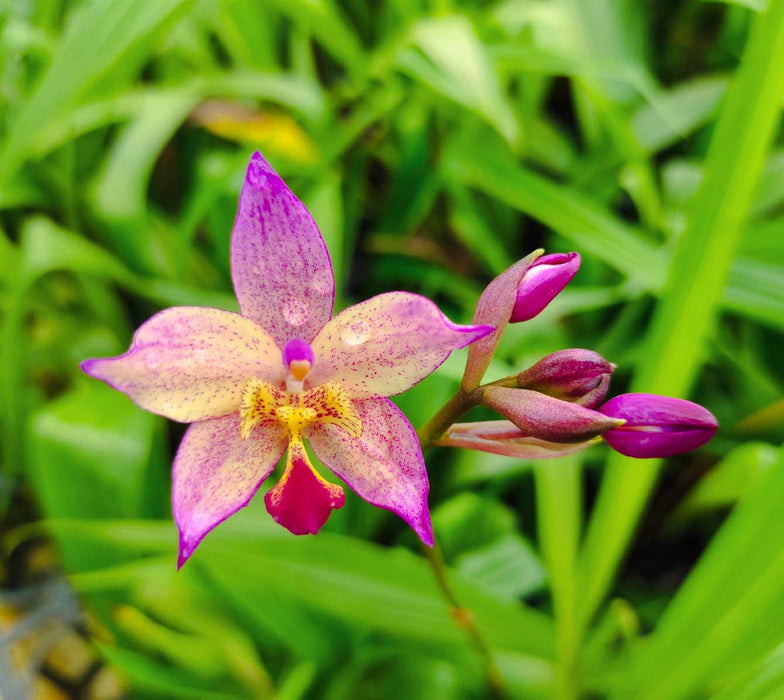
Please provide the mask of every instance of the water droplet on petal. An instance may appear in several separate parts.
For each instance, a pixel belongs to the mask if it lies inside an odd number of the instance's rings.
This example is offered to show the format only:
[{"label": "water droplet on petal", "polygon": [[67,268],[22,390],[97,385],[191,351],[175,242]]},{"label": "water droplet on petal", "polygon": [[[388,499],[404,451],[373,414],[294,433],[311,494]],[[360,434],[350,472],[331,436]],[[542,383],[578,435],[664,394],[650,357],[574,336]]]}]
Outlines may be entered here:
[{"label": "water droplet on petal", "polygon": [[371,336],[371,329],[368,323],[360,318],[349,323],[342,332],[340,336],[342,341],[347,345],[352,346],[358,346],[368,341]]},{"label": "water droplet on petal", "polygon": [[333,287],[333,277],[331,271],[327,269],[323,269],[318,271],[314,274],[310,283],[311,288],[318,294],[327,294],[331,292]]},{"label": "water droplet on petal", "polygon": [[161,359],[158,353],[152,351],[145,354],[144,361],[148,369],[154,369],[158,367],[161,363]]},{"label": "water droplet on petal", "polygon": [[308,308],[304,301],[297,299],[291,299],[283,304],[282,313],[287,322],[293,326],[298,327],[304,324],[308,319]]}]

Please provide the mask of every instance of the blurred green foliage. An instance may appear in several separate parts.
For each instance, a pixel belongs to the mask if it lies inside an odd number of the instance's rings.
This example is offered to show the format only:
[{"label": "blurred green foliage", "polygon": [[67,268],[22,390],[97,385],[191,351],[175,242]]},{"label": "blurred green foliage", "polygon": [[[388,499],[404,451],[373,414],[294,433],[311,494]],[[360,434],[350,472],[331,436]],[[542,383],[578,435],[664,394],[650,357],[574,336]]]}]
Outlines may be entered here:
[{"label": "blurred green foliage", "polygon": [[[135,408],[126,398],[80,375],[79,360],[124,351],[135,327],[161,307],[188,304],[233,308],[227,249],[240,185],[251,150],[261,149],[311,210],[327,241],[337,276],[339,307],[389,289],[409,289],[433,297],[453,319],[465,322],[488,279],[533,249],[578,250],[585,260],[577,279],[539,318],[509,329],[490,372],[500,377],[568,345],[595,349],[619,365],[612,390],[656,391],[698,400],[718,415],[722,430],[702,451],[663,463],[631,460],[601,450],[533,465],[490,455],[437,450],[429,454],[434,522],[459,594],[492,649],[511,697],[775,698],[784,684],[784,400],[784,146],[779,129],[784,92],[784,0],[739,1],[529,0],[469,1],[249,0],[9,0],[0,9],[0,494],[5,552],[46,531],[59,545],[65,570],[102,629],[98,643],[106,659],[126,676],[132,698],[472,698],[486,695],[484,671],[401,521],[350,496],[317,538],[294,538],[271,522],[260,500],[212,533],[181,573],[175,573],[176,535],[170,518],[168,470],[181,429]],[[414,425],[424,424],[456,387],[463,357],[455,357],[398,401]]]}]

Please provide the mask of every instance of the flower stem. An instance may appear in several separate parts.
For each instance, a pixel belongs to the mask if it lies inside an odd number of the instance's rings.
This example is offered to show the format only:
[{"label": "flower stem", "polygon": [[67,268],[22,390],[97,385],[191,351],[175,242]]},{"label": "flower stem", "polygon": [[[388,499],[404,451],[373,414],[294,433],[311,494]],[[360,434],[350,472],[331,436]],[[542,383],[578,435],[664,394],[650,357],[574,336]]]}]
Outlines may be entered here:
[{"label": "flower stem", "polygon": [[466,393],[460,388],[444,405],[417,433],[421,447],[424,450],[433,445],[439,440],[453,423],[472,407],[478,403],[482,391],[481,386],[470,393]]},{"label": "flower stem", "polygon": [[[433,547],[423,546],[424,554],[440,591],[450,607],[452,617],[464,631],[485,665],[489,693],[491,698],[502,700],[508,696],[502,676],[494,660],[491,650],[476,624],[473,613],[461,604],[454,592],[448,578],[447,568],[440,545],[436,540]],[[481,386],[468,394],[461,389],[446,402],[433,418],[420,429],[417,434],[423,450],[435,444],[453,423],[478,402],[481,395]]]},{"label": "flower stem", "polygon": [[439,589],[449,604],[451,616],[464,631],[484,663],[486,671],[489,696],[495,700],[503,700],[508,697],[503,678],[494,660],[492,652],[475,623],[474,615],[469,609],[461,605],[454,592],[448,579],[447,569],[440,546],[436,540],[432,548],[423,545],[424,554],[430,566]]}]

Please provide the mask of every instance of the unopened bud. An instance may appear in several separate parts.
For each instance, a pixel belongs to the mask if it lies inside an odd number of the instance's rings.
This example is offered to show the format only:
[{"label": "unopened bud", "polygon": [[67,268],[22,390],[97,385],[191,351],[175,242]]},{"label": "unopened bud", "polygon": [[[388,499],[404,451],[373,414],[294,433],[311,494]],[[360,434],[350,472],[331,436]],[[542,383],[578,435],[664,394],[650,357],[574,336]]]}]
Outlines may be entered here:
[{"label": "unopened bud", "polygon": [[573,348],[555,352],[545,357],[531,367],[518,374],[517,381],[519,387],[543,393],[555,398],[593,408],[600,404],[605,398],[615,366],[597,353],[589,350]]},{"label": "unopened bud", "polygon": [[557,443],[573,443],[591,439],[621,425],[623,421],[612,418],[574,403],[563,401],[535,391],[494,386],[488,386],[483,392],[481,403],[503,415],[511,421],[526,435]]},{"label": "unopened bud", "polygon": [[718,427],[717,419],[705,408],[688,400],[643,393],[629,393],[612,398],[598,409],[602,414],[627,421],[623,425],[603,434],[603,439],[616,451],[628,456],[639,458],[656,458],[667,457],[693,450],[708,442],[714,435]]},{"label": "unopened bud", "polygon": [[436,443],[445,446],[476,450],[521,459],[542,459],[558,457],[574,453],[594,444],[595,440],[575,443],[556,443],[526,435],[514,424],[506,420],[495,420],[471,423],[459,423],[452,425],[445,435]]},{"label": "unopened bud", "polygon": [[530,320],[539,314],[564,288],[577,272],[582,260],[577,252],[542,255],[528,268],[518,284],[516,292],[516,300],[509,321],[513,323]]},{"label": "unopened bud", "polygon": [[468,358],[462,384],[463,391],[469,393],[478,386],[491,361],[502,334],[508,323],[516,302],[516,291],[528,269],[543,253],[543,249],[538,249],[516,263],[493,279],[480,296],[472,320],[472,325],[490,325],[496,330],[471,344],[468,351]]}]

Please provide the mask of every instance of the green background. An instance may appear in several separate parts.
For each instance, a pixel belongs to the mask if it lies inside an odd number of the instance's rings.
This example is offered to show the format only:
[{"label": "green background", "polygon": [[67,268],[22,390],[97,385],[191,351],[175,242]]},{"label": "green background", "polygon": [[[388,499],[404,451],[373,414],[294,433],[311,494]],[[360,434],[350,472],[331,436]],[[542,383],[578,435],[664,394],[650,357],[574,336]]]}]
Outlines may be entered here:
[{"label": "green background", "polygon": [[[488,694],[483,664],[441,597],[413,536],[399,519],[350,495],[319,536],[295,538],[271,522],[260,499],[212,533],[179,575],[169,501],[169,467],[183,428],[145,413],[77,368],[83,358],[122,353],[136,327],[161,307],[196,304],[235,310],[227,252],[239,189],[251,151],[261,150],[311,210],[328,244],[338,281],[338,309],[383,291],[402,289],[429,295],[454,321],[469,322],[479,293],[491,278],[535,248],[580,252],[584,262],[576,279],[538,319],[509,327],[487,378],[503,377],[562,347],[590,347],[619,365],[610,392],[647,391],[690,398],[713,410],[722,425],[714,441],[695,453],[665,461],[625,459],[601,445],[576,456],[537,463],[442,449],[428,453],[433,521],[458,594],[490,647],[510,698],[776,698],[784,685],[784,339],[784,150],[779,123],[784,100],[784,1],[507,0],[496,2],[317,0],[6,1],[0,10],[0,501],[6,578],[11,578],[14,551],[45,532],[54,536],[66,574],[102,631],[95,640],[106,660],[125,676],[130,698],[482,698]],[[397,402],[415,426],[422,425],[457,387],[465,354],[459,354]]]}]

